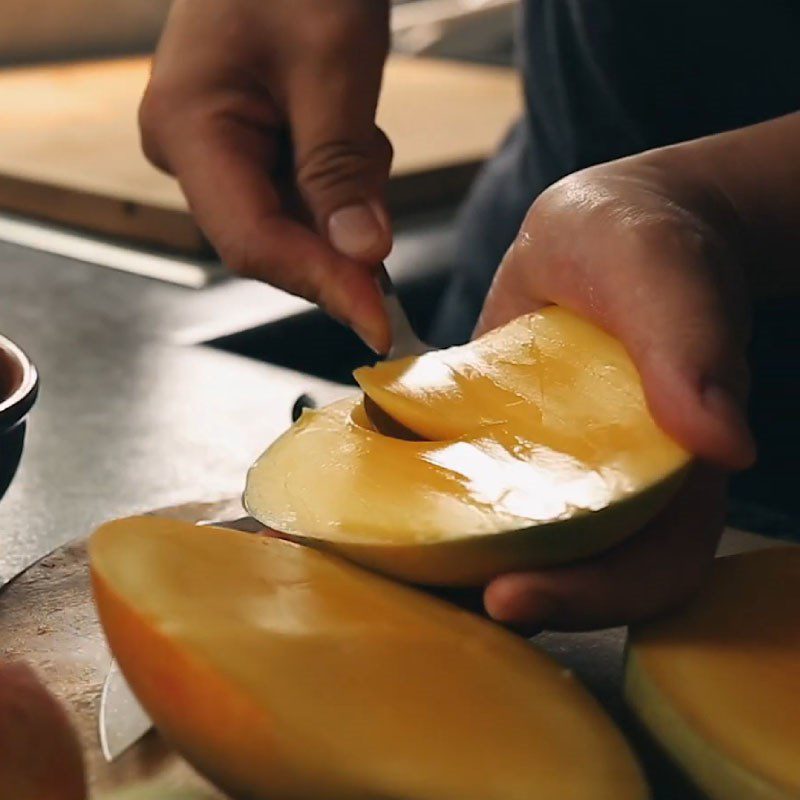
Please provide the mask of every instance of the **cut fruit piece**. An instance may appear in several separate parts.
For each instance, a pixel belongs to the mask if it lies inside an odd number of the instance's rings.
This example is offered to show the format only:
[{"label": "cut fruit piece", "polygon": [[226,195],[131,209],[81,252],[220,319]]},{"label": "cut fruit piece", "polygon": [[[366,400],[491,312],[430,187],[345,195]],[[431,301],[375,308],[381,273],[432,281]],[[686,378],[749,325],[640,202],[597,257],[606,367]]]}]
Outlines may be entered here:
[{"label": "cut fruit piece", "polygon": [[710,798],[721,800],[795,800],[800,797],[800,547],[782,547],[716,560],[711,578],[688,606],[669,616],[637,627],[630,636],[625,685],[626,698],[647,728]]},{"label": "cut fruit piece", "polygon": [[248,475],[245,503],[252,516],[297,541],[329,548],[373,569],[414,582],[457,585],[484,583],[499,573],[570,561],[603,551],[632,533],[657,513],[679,484],[688,461],[687,453],[658,428],[648,412],[638,375],[621,345],[607,334],[563,309],[553,307],[521,318],[465,346],[358,370],[355,375],[371,401],[393,420],[428,441],[404,441],[374,427],[360,399],[342,401],[319,411],[309,411],[260,458]]},{"label": "cut fruit piece", "polygon": [[652,438],[666,438],[654,424],[645,404],[638,373],[622,345],[607,333],[566,309],[554,306],[521,317],[465,345],[358,369],[353,373],[363,391],[391,417],[427,440],[450,440],[489,426],[501,425],[527,433],[539,443],[560,450],[567,450],[582,461],[604,463],[616,455],[616,464],[647,471],[649,461],[658,466],[659,451],[649,452]]},{"label": "cut fruit piece", "polygon": [[132,688],[163,734],[199,769],[228,791],[266,800],[384,800],[389,797],[411,800],[622,800],[647,797],[646,785],[625,741],[604,712],[572,676],[525,641],[480,618],[323,553],[278,539],[144,516],[115,522],[98,529],[89,546],[96,605],[111,648]]}]

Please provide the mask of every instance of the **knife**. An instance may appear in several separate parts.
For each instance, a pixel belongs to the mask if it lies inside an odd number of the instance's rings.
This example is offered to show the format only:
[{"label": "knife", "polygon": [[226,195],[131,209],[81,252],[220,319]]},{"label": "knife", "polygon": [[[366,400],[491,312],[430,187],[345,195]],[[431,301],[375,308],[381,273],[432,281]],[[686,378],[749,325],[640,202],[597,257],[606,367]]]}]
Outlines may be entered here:
[{"label": "knife", "polygon": [[112,660],[102,691],[99,716],[99,737],[102,754],[108,763],[112,762],[121,755],[146,734],[152,726],[152,721],[139,703],[126,681],[116,662]]},{"label": "knife", "polygon": [[[153,723],[137,699],[116,662],[112,660],[102,691],[98,721],[99,738],[102,753],[107,762],[111,763],[137,742],[153,727]],[[251,517],[243,517],[234,520],[218,521],[202,521],[199,525],[216,525],[249,532],[258,532],[264,527]],[[297,421],[304,409],[317,407],[315,402],[309,395],[304,394],[298,397],[291,410],[292,422]]]},{"label": "knife", "polygon": [[381,292],[384,307],[389,323],[391,339],[390,349],[386,357],[391,360],[413,355],[422,355],[434,349],[418,337],[401,303],[394,285],[386,269],[385,264],[380,264],[376,275],[377,284]]},{"label": "knife", "polygon": [[[112,660],[102,690],[98,720],[98,730],[102,754],[107,762],[112,763],[137,742],[153,727],[153,723],[131,689],[116,661]],[[234,520],[218,521],[204,521],[197,524],[204,526],[213,525],[249,532],[259,532],[265,527],[250,517],[243,517]]]}]

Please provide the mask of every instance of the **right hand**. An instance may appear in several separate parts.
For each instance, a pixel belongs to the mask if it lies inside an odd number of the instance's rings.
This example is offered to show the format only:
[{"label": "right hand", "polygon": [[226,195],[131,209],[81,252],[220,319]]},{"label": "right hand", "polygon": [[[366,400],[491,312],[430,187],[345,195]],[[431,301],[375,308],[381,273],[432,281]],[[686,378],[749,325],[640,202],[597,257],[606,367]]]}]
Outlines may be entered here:
[{"label": "right hand", "polygon": [[383,0],[175,0],[155,58],[152,75],[139,112],[144,152],[155,165],[177,177],[199,224],[225,263],[239,274],[264,281],[316,303],[360,334],[376,351],[388,350],[388,326],[371,267],[386,257],[391,247],[391,231],[384,196],[392,155],[391,146],[374,119],[388,43],[388,2]]}]

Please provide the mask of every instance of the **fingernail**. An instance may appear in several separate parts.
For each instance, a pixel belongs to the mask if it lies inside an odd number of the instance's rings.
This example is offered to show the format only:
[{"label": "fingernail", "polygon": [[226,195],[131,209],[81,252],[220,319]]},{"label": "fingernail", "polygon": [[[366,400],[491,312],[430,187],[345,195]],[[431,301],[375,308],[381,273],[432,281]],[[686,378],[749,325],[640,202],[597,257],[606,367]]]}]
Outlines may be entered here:
[{"label": "fingernail", "polygon": [[374,200],[370,202],[370,207],[375,215],[376,218],[384,233],[391,233],[391,224],[388,213],[383,204]]},{"label": "fingernail", "polygon": [[741,459],[744,467],[755,461],[756,447],[745,413],[740,404],[731,392],[721,384],[714,382],[708,382],[704,388],[702,397],[704,407],[715,417],[721,420],[731,428],[741,443]]},{"label": "fingernail", "polygon": [[504,624],[518,624],[541,625],[550,617],[556,606],[555,598],[543,592],[534,591],[528,584],[528,577],[511,575],[502,577],[488,586],[484,594],[484,606],[489,617]]},{"label": "fingernail", "polygon": [[380,331],[357,322],[352,322],[351,328],[376,355],[384,355],[384,349],[382,346],[382,336]]},{"label": "fingernail", "polygon": [[374,250],[379,245],[384,234],[383,227],[374,210],[370,205],[364,204],[345,206],[337,211],[330,216],[328,224],[328,235],[331,243],[338,251],[347,256],[354,258],[364,257]]}]

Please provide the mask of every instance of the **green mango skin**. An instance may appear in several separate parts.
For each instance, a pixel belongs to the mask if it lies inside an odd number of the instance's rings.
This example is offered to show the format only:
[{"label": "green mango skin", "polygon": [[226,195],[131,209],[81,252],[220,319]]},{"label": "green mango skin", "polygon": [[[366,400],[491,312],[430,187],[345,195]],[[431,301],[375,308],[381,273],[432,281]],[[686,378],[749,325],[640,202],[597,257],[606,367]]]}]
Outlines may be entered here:
[{"label": "green mango skin", "polygon": [[579,514],[568,519],[517,530],[432,543],[410,545],[339,542],[293,534],[282,534],[283,538],[333,553],[381,574],[413,584],[446,587],[476,587],[485,585],[499,575],[558,565],[589,558],[613,547],[636,533],[663,509],[679,489],[690,469],[687,465],[656,484],[598,511]]}]

